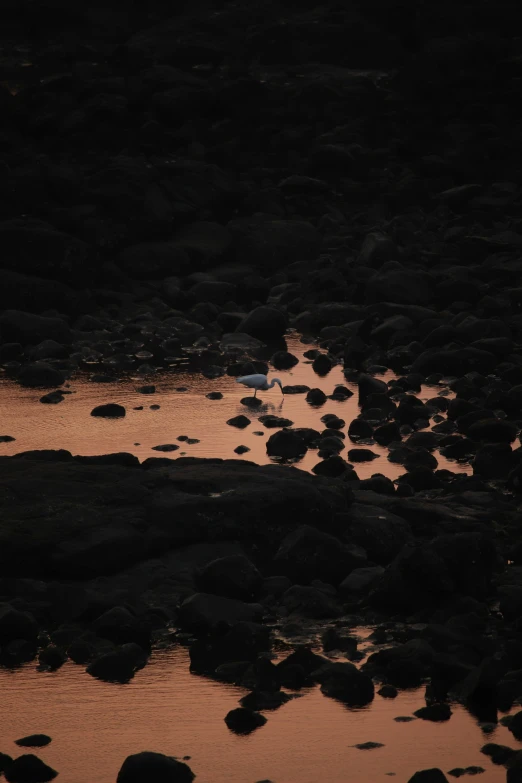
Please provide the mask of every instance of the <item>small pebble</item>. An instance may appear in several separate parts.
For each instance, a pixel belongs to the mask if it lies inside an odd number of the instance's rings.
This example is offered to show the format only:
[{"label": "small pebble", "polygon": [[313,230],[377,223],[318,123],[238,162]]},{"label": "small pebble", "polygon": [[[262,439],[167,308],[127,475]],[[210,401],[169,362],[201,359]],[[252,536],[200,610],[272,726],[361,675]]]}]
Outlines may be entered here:
[{"label": "small pebble", "polygon": [[151,410],[156,410],[160,409],[160,405],[156,404],[149,406]]}]

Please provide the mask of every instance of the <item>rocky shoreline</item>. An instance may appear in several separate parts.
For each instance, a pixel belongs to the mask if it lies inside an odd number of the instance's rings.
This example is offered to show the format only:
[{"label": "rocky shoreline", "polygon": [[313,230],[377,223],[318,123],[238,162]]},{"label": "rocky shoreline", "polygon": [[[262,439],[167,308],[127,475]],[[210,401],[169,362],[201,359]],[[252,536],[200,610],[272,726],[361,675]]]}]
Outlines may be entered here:
[{"label": "rocky shoreline", "polygon": [[[456,698],[483,722],[493,723],[522,698],[521,453],[517,440],[522,426],[522,247],[520,135],[521,39],[512,35],[520,19],[514,4],[424,2],[280,5],[213,1],[173,5],[157,0],[141,12],[115,0],[74,7],[57,0],[39,3],[6,4],[0,61],[0,150],[1,248],[0,365],[23,386],[58,390],[76,371],[94,371],[96,380],[139,374],[150,384],[157,368],[174,368],[196,352],[205,373],[239,375],[291,363],[283,337],[290,326],[314,344],[318,374],[338,363],[359,386],[360,416],[352,422],[326,422],[317,476],[286,466],[261,467],[244,461],[152,458],[141,464],[131,453],[74,458],[68,451],[41,451],[0,458],[0,657],[6,667],[37,659],[42,667],[57,669],[68,657],[101,679],[128,681],[145,663],[154,643],[189,644],[193,670],[252,690],[226,722],[232,732],[252,730],[293,691],[310,682],[348,705],[371,702],[375,691],[426,685],[426,705],[432,719],[449,718],[447,703]],[[395,484],[380,475],[362,482],[339,454],[339,433],[345,424],[351,445],[388,445],[406,472]],[[342,665],[301,646],[276,665],[270,659],[273,628],[324,624],[323,653],[341,649],[349,660]],[[150,763],[159,780],[192,780],[192,772],[179,761],[144,758],[125,762],[118,781],[134,781]],[[285,428],[272,436],[276,456],[295,458],[317,435]],[[349,630],[372,623],[379,648],[357,669],[358,647]],[[507,783],[522,780],[521,753],[491,745],[486,753],[508,766]],[[448,457],[472,461],[472,477],[436,469],[435,447]],[[415,395],[426,381],[435,387],[445,379],[455,396],[421,402]],[[411,779],[425,783],[446,779],[433,769]],[[387,367],[400,379],[387,385],[375,376]],[[510,721],[515,738],[522,738],[520,711]],[[370,457],[350,449],[350,462]],[[7,780],[30,779],[15,771]]]}]

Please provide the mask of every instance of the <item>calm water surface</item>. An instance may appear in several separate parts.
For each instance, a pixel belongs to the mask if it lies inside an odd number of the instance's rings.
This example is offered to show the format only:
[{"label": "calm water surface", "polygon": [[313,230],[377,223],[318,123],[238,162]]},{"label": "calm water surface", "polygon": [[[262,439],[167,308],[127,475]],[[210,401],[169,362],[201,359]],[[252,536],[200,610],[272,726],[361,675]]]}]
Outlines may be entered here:
[{"label": "calm water surface", "polygon": [[[248,737],[237,737],[226,728],[224,717],[246,691],[190,674],[187,650],[156,650],[149,665],[127,686],[101,683],[70,662],[56,673],[37,672],[33,663],[13,672],[0,670],[3,709],[0,713],[1,751],[17,756],[20,752],[13,740],[30,733],[43,732],[53,736],[51,746],[36,750],[39,756],[59,771],[62,783],[115,783],[118,769],[128,754],[147,749],[181,757],[191,755],[190,764],[200,783],[249,783],[268,778],[277,783],[373,783],[393,774],[404,782],[418,769],[439,765],[445,771],[457,766],[481,765],[488,771],[479,779],[487,783],[505,781],[505,769],[493,765],[478,750],[488,740],[518,746],[505,727],[499,726],[487,739],[473,718],[458,705],[449,723],[437,724],[416,720],[406,724],[392,720],[423,706],[423,690],[401,693],[396,700],[377,699],[367,709],[353,710],[323,696],[317,687],[267,715],[268,723]],[[0,455],[35,449],[68,449],[74,454],[90,455],[121,451],[134,452],[140,459],[161,455],[151,447],[174,442],[180,434],[200,441],[191,445],[182,442],[172,458],[184,454],[202,457],[237,458],[233,450],[242,443],[251,449],[243,458],[267,464],[266,441],[272,432],[256,420],[261,414],[272,413],[290,418],[295,425],[324,429],[321,416],[332,411],[348,423],[358,415],[356,385],[347,383],[339,366],[321,379],[302,355],[307,347],[295,336],[288,337],[288,349],[301,360],[293,370],[272,372],[286,385],[305,384],[331,394],[338,383],[349,386],[356,394],[344,402],[329,401],[317,409],[306,404],[305,395],[288,395],[282,400],[278,387],[260,394],[264,404],[254,411],[240,404],[241,397],[252,395],[228,376],[210,380],[187,368],[108,384],[93,383],[87,375],[78,375],[69,382],[69,394],[58,406],[39,403],[43,391],[26,389],[0,376],[0,432],[17,438],[13,442],[0,444]],[[371,445],[380,458],[355,468],[362,479],[380,471],[394,480],[404,469],[387,461],[387,449]],[[90,412],[97,405],[109,402],[121,403],[128,409],[125,419],[113,420],[91,417]],[[226,424],[227,419],[242,413],[253,421],[242,432]],[[298,466],[308,471],[319,461],[316,452],[310,450]],[[470,466],[448,461],[438,455],[439,466],[470,473]],[[368,751],[357,750],[353,745],[368,741],[382,742],[384,747]],[[419,396],[424,399],[449,391],[441,387],[425,387]],[[142,395],[136,388],[153,382],[157,390],[154,395]],[[204,396],[213,390],[223,392],[223,400],[211,401]],[[381,377],[387,380],[396,376],[391,372]],[[346,438],[347,449],[355,446]]]},{"label": "calm water surface", "polygon": [[[274,712],[266,712],[267,724],[246,737],[237,737],[226,728],[224,717],[247,691],[190,674],[187,649],[156,651],[149,665],[127,685],[108,684],[93,679],[71,662],[55,673],[38,673],[32,663],[15,672],[0,671],[2,706],[0,714],[1,751],[17,756],[21,751],[12,741],[33,732],[47,732],[54,741],[36,753],[59,772],[60,783],[114,783],[125,756],[146,749],[181,757],[186,755],[199,783],[254,783],[267,778],[277,783],[375,783],[394,773],[396,780],[405,783],[416,770],[437,766],[446,772],[458,766],[480,765],[487,771],[474,779],[483,783],[504,783],[506,772],[480,753],[480,746],[489,741],[521,748],[506,728],[500,725],[492,734],[485,735],[476,722],[463,708],[453,704],[453,714],[448,722],[439,724],[417,719],[405,724],[394,721],[396,716],[407,716],[424,704],[422,690],[401,692],[393,701],[376,696],[373,704],[363,709],[350,709],[322,695],[318,688],[311,689]],[[357,750],[353,745],[369,741],[380,742],[385,746],[372,750]]]},{"label": "calm water surface", "polygon": [[[91,455],[122,451],[134,453],[141,460],[154,456],[165,456],[153,450],[153,446],[174,443],[180,434],[199,440],[195,445],[180,444],[180,450],[168,455],[174,458],[184,454],[200,457],[238,458],[233,450],[240,444],[251,449],[242,458],[262,464],[271,462],[266,453],[266,439],[276,430],[264,428],[258,417],[268,413],[291,419],[296,427],[312,427],[320,431],[326,427],[320,418],[327,413],[334,413],[346,421],[346,427],[358,415],[357,384],[346,382],[340,365],[323,378],[314,373],[310,361],[302,356],[310,346],[303,345],[295,334],[287,337],[288,349],[301,360],[291,371],[271,371],[268,377],[279,377],[284,385],[304,385],[321,389],[331,395],[336,385],[343,384],[355,392],[353,397],[343,402],[329,400],[321,407],[312,407],[306,402],[304,394],[282,396],[278,386],[259,394],[264,404],[255,410],[241,404],[241,398],[252,395],[252,391],[236,383],[235,378],[226,375],[216,379],[209,379],[183,368],[145,378],[141,376],[115,383],[94,383],[85,375],[78,375],[69,382],[69,394],[57,405],[40,404],[41,390],[25,389],[0,375],[0,433],[17,438],[11,443],[0,443],[0,454],[8,455],[35,449],[67,449],[74,454]],[[387,460],[388,450],[374,443],[371,448],[380,458],[355,466],[361,479],[380,472],[395,480],[405,469]],[[95,406],[109,402],[125,405],[127,413],[124,419],[93,418],[90,413]],[[446,460],[437,453],[440,467],[459,472],[472,472],[469,465]],[[226,420],[243,413],[251,419],[251,423],[244,431],[227,425]],[[316,450],[309,450],[297,466],[309,471],[319,460]],[[424,400],[449,391],[441,387],[423,387],[419,397]],[[157,386],[155,395],[143,395],[136,389],[150,382]],[[224,399],[212,401],[204,396],[212,391],[221,391]],[[391,371],[380,377],[387,381],[396,377]],[[357,446],[347,439],[344,452]],[[160,405],[159,410],[151,410],[150,405]],[[185,386],[186,392],[176,391]],[[144,410],[133,410],[142,405]]]}]

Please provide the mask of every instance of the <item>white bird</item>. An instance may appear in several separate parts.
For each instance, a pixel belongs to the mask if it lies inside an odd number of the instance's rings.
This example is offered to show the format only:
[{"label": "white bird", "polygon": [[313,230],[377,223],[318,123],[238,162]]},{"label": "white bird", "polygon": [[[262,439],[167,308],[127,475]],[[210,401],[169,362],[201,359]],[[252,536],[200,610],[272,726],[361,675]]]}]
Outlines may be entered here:
[{"label": "white bird", "polygon": [[284,393],[281,381],[277,378],[273,378],[270,384],[268,384],[268,379],[266,375],[262,374],[253,374],[236,378],[236,382],[245,385],[246,387],[255,389],[254,398],[256,397],[257,390],[267,390],[273,388],[275,384],[278,384],[281,389],[282,394],[284,395]]}]

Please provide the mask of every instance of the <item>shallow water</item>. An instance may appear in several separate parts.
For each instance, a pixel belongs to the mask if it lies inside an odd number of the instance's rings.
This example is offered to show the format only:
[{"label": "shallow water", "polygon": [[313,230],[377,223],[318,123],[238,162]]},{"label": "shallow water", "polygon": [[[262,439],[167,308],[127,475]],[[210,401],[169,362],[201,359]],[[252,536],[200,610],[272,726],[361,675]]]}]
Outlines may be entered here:
[{"label": "shallow water", "polygon": [[[48,747],[35,750],[38,756],[59,771],[60,783],[115,783],[118,770],[127,755],[146,749],[181,757],[186,755],[199,783],[249,783],[268,778],[277,783],[375,783],[392,773],[403,783],[417,770],[437,766],[446,772],[455,767],[479,765],[487,771],[476,779],[484,783],[505,782],[505,768],[495,766],[479,750],[487,741],[522,747],[501,724],[492,734],[484,735],[474,718],[458,705],[452,705],[453,714],[448,722],[439,724],[416,719],[408,723],[395,722],[394,717],[409,715],[424,704],[423,689],[401,692],[396,699],[384,699],[377,695],[372,705],[363,709],[350,709],[322,695],[319,688],[312,688],[274,712],[265,712],[268,722],[249,736],[239,737],[228,731],[223,719],[228,711],[236,707],[245,690],[190,674],[187,649],[179,648],[154,652],[150,663],[127,686],[99,682],[70,662],[54,673],[37,672],[31,663],[14,672],[0,671],[0,685],[3,705],[0,714],[1,751],[17,756],[21,751],[13,741],[32,732],[48,733],[53,741]],[[384,743],[384,747],[361,751],[352,746],[369,741]]]},{"label": "shallow water", "polygon": [[[276,430],[265,428],[257,418],[268,413],[289,418],[296,427],[311,427],[320,431],[326,428],[320,417],[333,412],[346,421],[344,431],[359,412],[357,401],[357,384],[346,382],[341,366],[335,366],[326,377],[319,377],[303,354],[310,347],[301,343],[297,335],[288,335],[288,350],[301,360],[292,370],[270,372],[268,377],[279,377],[284,385],[304,385],[321,389],[331,395],[336,385],[342,384],[354,391],[354,396],[342,402],[330,400],[320,407],[312,407],[306,402],[304,394],[282,396],[278,386],[259,394],[264,404],[255,410],[241,404],[240,399],[253,393],[227,375],[212,380],[184,367],[147,377],[139,376],[115,383],[93,383],[87,374],[79,374],[70,381],[64,401],[56,405],[39,403],[43,391],[23,388],[7,378],[0,376],[0,433],[17,438],[11,443],[0,443],[0,456],[35,449],[67,449],[75,455],[92,455],[123,451],[135,454],[141,460],[154,456],[182,456],[238,458],[233,449],[244,444],[251,450],[240,458],[267,465],[266,440]],[[375,444],[368,447],[380,456],[371,462],[356,464],[357,475],[363,479],[380,472],[393,479],[405,472],[403,467],[387,460],[388,450]],[[93,418],[90,413],[95,406],[109,402],[125,405],[127,412],[124,419]],[[471,472],[470,466],[445,459],[437,453],[439,467],[458,472]],[[296,466],[309,471],[319,460],[316,450],[310,450]],[[247,415],[252,423],[242,431],[225,422],[239,414]],[[419,396],[423,400],[449,391],[441,387],[423,387]],[[153,451],[152,446],[177,443],[181,449],[169,454]],[[140,394],[136,388],[153,383],[157,393],[150,395]],[[205,395],[212,391],[222,391],[223,400],[208,400]],[[180,434],[200,441],[191,445],[176,440]],[[379,377],[387,381],[398,376],[390,371]],[[341,454],[357,446],[346,438],[346,448]],[[159,410],[151,410],[150,405],[160,405]],[[177,391],[177,387],[186,387],[187,391]],[[142,405],[144,410],[133,410]]]}]

